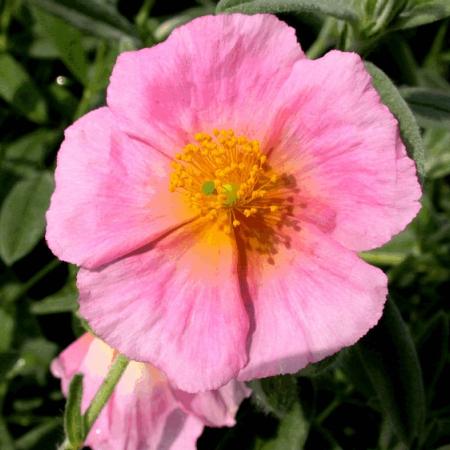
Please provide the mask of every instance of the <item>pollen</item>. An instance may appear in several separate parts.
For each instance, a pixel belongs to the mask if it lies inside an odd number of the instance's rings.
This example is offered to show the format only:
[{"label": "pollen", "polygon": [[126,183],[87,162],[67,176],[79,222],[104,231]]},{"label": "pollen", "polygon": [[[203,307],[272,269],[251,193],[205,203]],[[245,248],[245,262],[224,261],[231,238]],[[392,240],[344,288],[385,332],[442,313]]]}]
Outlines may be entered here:
[{"label": "pollen", "polygon": [[[275,171],[271,166],[268,156],[263,150],[259,141],[243,135],[238,135],[232,130],[215,130],[210,134],[203,132],[196,133],[192,142],[188,144],[176,155],[176,159],[172,164],[173,171],[170,178],[169,188],[170,192],[181,192],[192,209],[198,216],[208,221],[215,221],[225,233],[241,232],[251,239],[258,235],[258,241],[266,239],[259,233],[263,230],[265,235],[280,224],[288,221],[292,208],[288,194],[291,190],[286,176]],[[261,247],[261,242],[257,245]]]}]

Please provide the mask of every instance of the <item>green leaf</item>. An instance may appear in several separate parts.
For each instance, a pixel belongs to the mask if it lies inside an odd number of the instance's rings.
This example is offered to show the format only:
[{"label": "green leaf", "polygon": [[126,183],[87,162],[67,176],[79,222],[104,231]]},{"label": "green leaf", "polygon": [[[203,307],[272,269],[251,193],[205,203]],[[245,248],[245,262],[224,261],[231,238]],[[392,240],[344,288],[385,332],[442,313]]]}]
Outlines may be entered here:
[{"label": "green leaf", "polygon": [[156,28],[153,33],[154,36],[157,41],[161,41],[168,37],[171,32],[177,27],[182,25],[194,19],[194,18],[209,14],[214,14],[214,7],[208,3],[203,6],[199,6],[187,9],[178,14],[167,19],[160,23]]},{"label": "green leaf", "polygon": [[299,403],[297,402],[293,407],[280,421],[276,436],[267,440],[258,442],[256,446],[256,450],[301,450],[303,449],[309,433],[309,423],[306,419]]},{"label": "green leaf", "polygon": [[450,94],[447,92],[434,89],[415,87],[409,87],[407,88],[401,88],[400,91],[403,97],[407,102],[416,116],[420,125],[426,127],[435,127],[439,128],[450,129]]},{"label": "green leaf", "polygon": [[[4,352],[0,353],[0,383],[10,374],[19,358],[19,354],[13,351]],[[1,439],[0,442],[1,444]]]},{"label": "green leaf", "polygon": [[15,450],[14,442],[13,441],[6,424],[3,418],[0,415],[0,449],[3,450]]},{"label": "green leaf", "polygon": [[7,312],[0,308],[0,352],[4,352],[9,350],[12,341],[14,329],[15,322],[14,321],[14,317],[7,313]]},{"label": "green leaf", "polygon": [[354,387],[368,398],[372,398],[375,394],[373,387],[366,370],[361,360],[355,346],[343,349],[340,353],[338,361],[339,367]]},{"label": "green leaf", "polygon": [[439,20],[443,19],[450,16],[450,2],[447,0],[409,0],[406,7],[404,9],[398,16],[396,21],[392,25],[393,28],[402,29],[415,27]]},{"label": "green leaf", "polygon": [[77,301],[78,293],[71,287],[65,288],[60,291],[41,300],[32,304],[30,310],[35,314],[40,315],[74,311],[76,310],[78,306]]},{"label": "green leaf", "polygon": [[10,55],[6,53],[0,53],[0,97],[10,104],[13,108],[33,122],[42,123],[47,120],[47,108],[45,100],[31,78],[23,67]]},{"label": "green leaf", "polygon": [[56,113],[63,117],[73,117],[78,105],[78,100],[67,87],[61,86],[54,82],[49,88],[48,92],[50,97],[49,101],[50,105],[54,108]]},{"label": "green leaf", "polygon": [[383,316],[377,326],[368,333],[355,347],[376,392],[382,411],[389,420],[398,438],[406,445],[410,445],[415,437],[420,435],[423,428],[425,413],[425,398],[421,371],[416,350],[409,331],[393,301],[389,299],[386,304]]},{"label": "green leaf", "polygon": [[365,36],[373,36],[382,32],[389,27],[389,25],[392,21],[404,7],[407,1],[408,0],[387,0],[367,1],[361,3],[364,3],[365,17],[363,29]]},{"label": "green leaf", "polygon": [[18,450],[36,450],[46,448],[53,448],[53,442],[50,435],[53,432],[61,425],[61,420],[58,418],[53,418],[55,419],[48,420],[41,424],[36,426],[26,433],[19,438],[16,442],[15,449]]},{"label": "green leaf", "polygon": [[404,231],[397,235],[382,247],[369,251],[360,253],[360,256],[367,262],[371,264],[383,266],[395,266],[403,262],[409,255],[419,252],[419,246],[412,226],[408,226]]},{"label": "green leaf", "polygon": [[409,156],[414,159],[419,176],[423,179],[424,173],[424,148],[419,128],[413,114],[404,100],[398,90],[386,74],[380,69],[370,62],[365,63],[367,69],[371,75],[373,83],[379,94],[382,100],[389,108],[392,114],[398,119],[401,135],[407,149]]},{"label": "green leaf", "polygon": [[359,19],[359,12],[351,0],[258,0],[220,0],[215,11],[228,13],[235,12],[240,12],[245,14],[266,13],[282,13],[286,12],[299,13],[316,13],[337,18],[351,22],[357,22]]},{"label": "green leaf", "polygon": [[80,374],[76,374],[71,381],[69,388],[64,416],[64,427],[66,435],[69,441],[75,448],[79,448],[84,439],[84,422],[81,410],[81,406],[83,391],[83,376]]},{"label": "green leaf", "polygon": [[417,346],[422,368],[424,382],[430,401],[436,393],[435,386],[444,368],[449,348],[449,321],[447,315],[442,311],[435,315],[426,326],[418,341]]},{"label": "green leaf", "polygon": [[280,418],[290,411],[298,400],[297,380],[295,376],[289,375],[278,376],[251,381],[249,384],[253,391],[253,398],[259,407],[264,411],[268,413],[271,413]]},{"label": "green leaf", "polygon": [[449,150],[450,146],[450,130],[447,130],[435,128],[429,128],[424,135],[424,141],[427,152],[427,157],[425,163],[425,169],[426,177],[432,179],[442,178],[450,174],[450,154]]},{"label": "green leaf", "polygon": [[0,212],[0,255],[7,264],[13,263],[28,253],[39,241],[42,238],[45,226],[45,212],[49,205],[50,196],[53,190],[53,180],[50,174],[44,173],[36,177],[22,181],[16,184],[5,199]]},{"label": "green leaf", "polygon": [[82,45],[82,40],[83,36],[78,29],[68,23],[60,18],[44,12],[41,8],[34,8],[33,12],[41,27],[53,43],[58,52],[59,56],[70,71],[82,84],[86,84],[88,75],[88,63],[84,49]]},{"label": "green leaf", "polygon": [[43,164],[49,152],[55,142],[58,135],[54,130],[39,128],[39,129],[31,133],[23,135],[18,139],[6,145],[4,153],[4,158],[10,161],[14,162],[14,161],[32,164]]},{"label": "green leaf", "polygon": [[44,384],[46,378],[49,374],[49,366],[57,351],[57,345],[54,343],[43,338],[30,338],[26,340],[21,349],[21,358],[22,364],[20,368],[20,374],[27,375],[34,375],[40,384]]},{"label": "green leaf", "polygon": [[31,2],[41,7],[50,13],[55,15],[66,21],[79,29],[101,37],[118,40],[123,37],[131,38],[134,42],[139,42],[133,26],[121,15],[113,5],[97,0],[31,0]]}]

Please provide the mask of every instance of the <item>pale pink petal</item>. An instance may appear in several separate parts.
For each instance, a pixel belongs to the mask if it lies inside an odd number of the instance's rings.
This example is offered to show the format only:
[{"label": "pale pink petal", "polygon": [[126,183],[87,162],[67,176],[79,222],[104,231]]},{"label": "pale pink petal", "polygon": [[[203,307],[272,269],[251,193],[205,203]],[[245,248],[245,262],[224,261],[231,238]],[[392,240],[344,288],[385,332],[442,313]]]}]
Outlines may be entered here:
[{"label": "pale pink petal", "polygon": [[244,383],[233,380],[218,390],[202,392],[195,394],[191,394],[184,391],[177,390],[173,390],[175,396],[180,403],[190,412],[201,418],[202,421],[205,425],[214,427],[227,426],[233,426],[235,423],[235,416],[240,404],[243,400],[251,395],[251,391]]},{"label": "pale pink petal", "polygon": [[[132,135],[144,140],[168,155],[179,151],[192,137],[195,132],[210,131],[214,128],[230,128],[253,135],[268,122],[268,117],[278,112],[269,107],[280,88],[287,79],[295,61],[305,57],[295,37],[295,30],[271,15],[256,15],[250,16],[235,14],[200,17],[176,29],[166,41],[151,48],[122,53],[119,57],[113,71],[108,91],[107,101],[123,129]],[[272,133],[267,126],[265,132]]]},{"label": "pale pink petal", "polygon": [[[199,418],[185,411],[173,394],[171,388],[163,374],[150,366],[135,362],[130,362],[102,412],[94,424],[85,443],[95,450],[195,450],[197,439],[202,432],[204,425]],[[67,394],[68,385],[76,372],[84,375],[83,384],[82,412],[86,410],[91,401],[108,372],[116,352],[102,341],[86,334],[65,350],[52,364],[54,375],[62,378],[63,393]],[[78,367],[73,366],[76,360]]]},{"label": "pale pink petal", "polygon": [[244,380],[296,372],[308,364],[322,359],[345,347],[353,344],[375,325],[381,316],[387,293],[387,278],[382,271],[364,262],[356,255],[339,244],[312,225],[303,224],[298,232],[293,232],[290,248],[281,247],[274,257],[274,264],[268,263],[263,256],[250,255],[247,268],[248,292],[253,301],[251,313],[254,317],[254,328],[251,339],[249,362],[237,378]]},{"label": "pale pink petal", "polygon": [[80,369],[87,354],[94,338],[91,334],[86,333],[74,342],[61,353],[51,364],[51,372],[56,377],[61,378],[62,382],[62,389],[65,394],[67,394],[70,381],[76,373],[79,373]]},{"label": "pale pink petal", "polygon": [[56,186],[47,215],[47,227],[46,238],[49,246],[60,259],[91,268],[111,261],[141,246],[187,219],[186,207],[177,193],[169,193],[170,160],[145,144],[132,139],[118,130],[113,117],[107,108],[101,108],[84,116],[66,130],[65,139],[58,154],[56,174]]},{"label": "pale pink petal", "polygon": [[303,205],[298,211],[300,218],[311,221],[349,249],[360,251],[370,249],[382,245],[399,232],[413,219],[420,207],[419,200],[421,193],[414,162],[406,156],[406,151],[399,137],[398,123],[386,106],[382,104],[360,57],[356,54],[332,51],[317,60],[301,60],[296,63],[289,80],[273,106],[286,119],[280,130],[280,142],[271,153],[271,164],[295,176],[300,193],[298,202]]},{"label": "pale pink petal", "polygon": [[175,386],[189,392],[212,389],[221,386],[234,377],[247,360],[246,346],[248,327],[248,319],[240,295],[235,252],[232,239],[209,224],[185,226],[164,238],[153,247],[143,249],[97,271],[79,270],[78,285],[80,292],[80,312],[88,321],[94,332],[104,339],[112,346],[133,359],[148,362],[163,370]]},{"label": "pale pink petal", "polygon": [[148,365],[141,363],[131,362],[124,373],[107,405],[94,425],[86,441],[94,450],[185,450],[195,450],[196,442],[203,430],[203,424],[200,419],[187,413],[182,409],[173,395],[170,386],[165,379],[154,379]]}]

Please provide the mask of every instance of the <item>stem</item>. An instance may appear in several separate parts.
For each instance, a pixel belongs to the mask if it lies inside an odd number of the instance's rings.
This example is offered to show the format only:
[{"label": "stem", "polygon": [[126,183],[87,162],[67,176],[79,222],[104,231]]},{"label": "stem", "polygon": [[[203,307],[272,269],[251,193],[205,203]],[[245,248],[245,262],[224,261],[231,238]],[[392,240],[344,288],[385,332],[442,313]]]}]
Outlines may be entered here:
[{"label": "stem", "polygon": [[89,432],[100,413],[112,394],[115,387],[119,381],[129,362],[126,356],[118,354],[110,369],[108,374],[92,400],[84,415],[84,419],[85,427],[84,432],[85,438],[88,436]]},{"label": "stem", "polygon": [[339,397],[335,399],[317,416],[315,420],[317,424],[321,424],[337,407],[341,404],[342,398]]}]

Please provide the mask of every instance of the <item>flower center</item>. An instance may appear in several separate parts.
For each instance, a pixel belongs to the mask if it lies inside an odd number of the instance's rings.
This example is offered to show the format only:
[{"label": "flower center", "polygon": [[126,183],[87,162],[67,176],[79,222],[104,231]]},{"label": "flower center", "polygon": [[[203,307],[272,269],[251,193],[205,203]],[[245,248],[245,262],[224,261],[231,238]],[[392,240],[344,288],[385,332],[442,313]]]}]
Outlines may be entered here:
[{"label": "flower center", "polygon": [[292,198],[288,194],[293,190],[292,177],[278,174],[268,164],[266,155],[262,153],[259,142],[242,135],[237,136],[233,130],[214,130],[212,135],[205,133],[196,133],[194,143],[190,143],[185,146],[172,164],[174,170],[171,175],[169,188],[170,192],[181,191],[193,210],[205,219],[218,222],[219,228],[230,234],[233,229],[240,228],[246,236],[254,237],[258,230],[264,234],[278,226],[288,223],[288,219],[292,214]]}]

